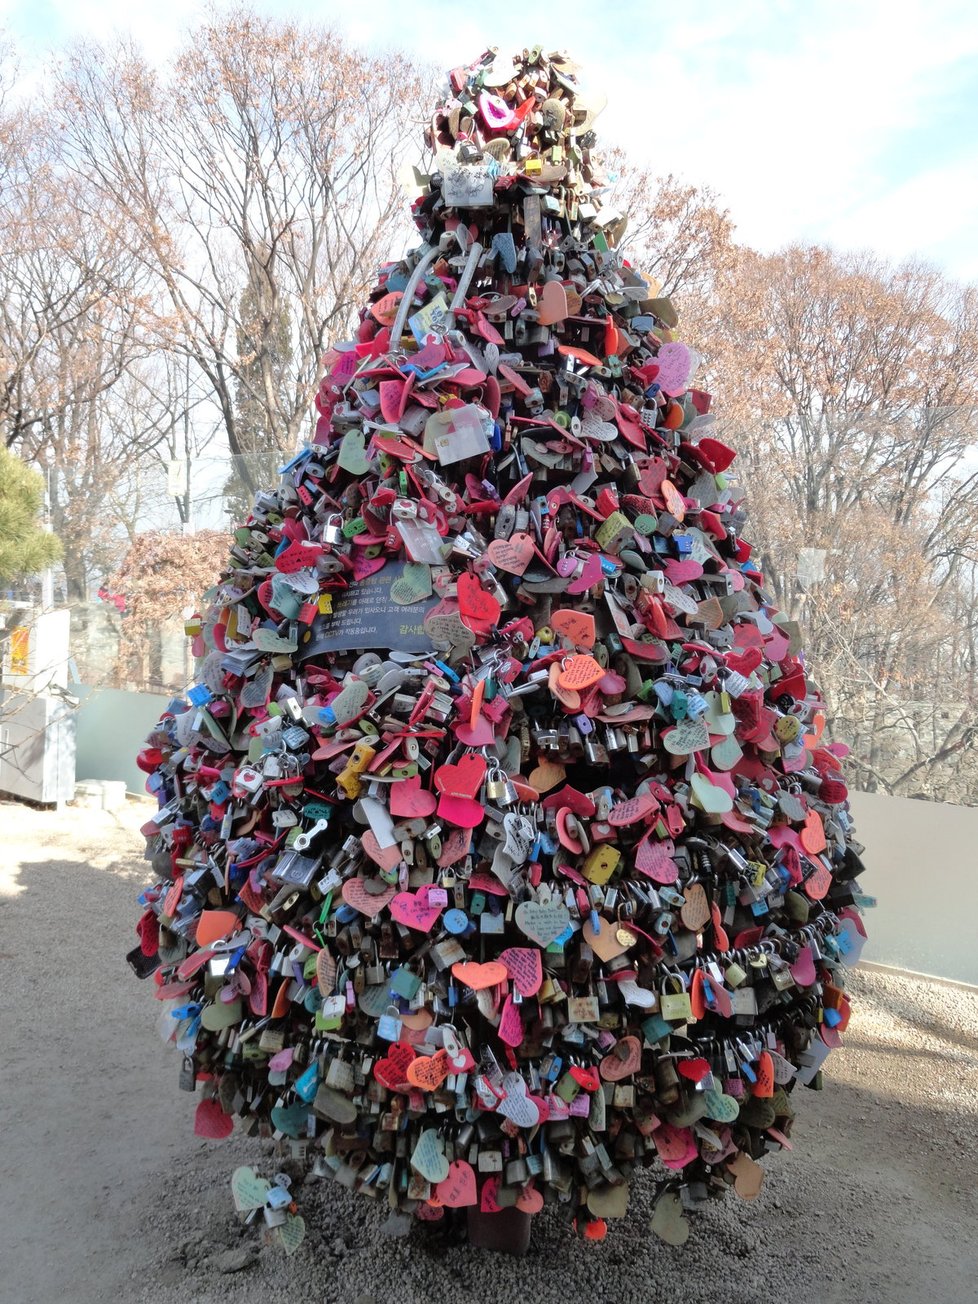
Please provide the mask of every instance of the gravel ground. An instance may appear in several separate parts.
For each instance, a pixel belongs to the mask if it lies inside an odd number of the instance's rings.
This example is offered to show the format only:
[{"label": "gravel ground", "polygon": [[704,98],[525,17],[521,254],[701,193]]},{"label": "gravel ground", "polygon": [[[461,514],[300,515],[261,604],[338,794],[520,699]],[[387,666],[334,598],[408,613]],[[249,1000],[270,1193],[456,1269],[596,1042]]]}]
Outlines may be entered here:
[{"label": "gravel ground", "polygon": [[152,991],[132,979],[121,957],[134,942],[135,895],[145,878],[137,829],[149,808],[135,802],[118,814],[71,809],[55,814],[0,803],[5,854],[0,855],[0,1126],[0,1180],[4,1194],[0,1233],[0,1302],[131,1301],[135,1304],[283,1304],[295,1300],[349,1304],[498,1304],[590,1300],[634,1304],[742,1304],[783,1299],[799,1304],[964,1303],[978,1300],[978,1251],[973,1238],[978,1212],[978,991],[867,970],[851,976],[859,1007],[844,1048],[829,1059],[824,1093],[799,1090],[793,1153],[768,1158],[766,1186],[754,1204],[729,1197],[695,1219],[685,1248],[666,1247],[648,1231],[652,1182],[637,1183],[628,1216],[598,1245],[584,1244],[549,1210],[535,1220],[530,1255],[523,1261],[458,1247],[417,1230],[405,1241],[382,1238],[378,1229],[387,1211],[321,1182],[307,1186],[300,1199],[310,1234],[291,1260],[236,1221],[227,1180],[236,1164],[253,1163],[267,1174],[275,1170],[258,1143],[235,1137],[224,1143],[203,1142],[192,1135],[193,1098],[175,1087],[179,1058],[155,1036]]}]

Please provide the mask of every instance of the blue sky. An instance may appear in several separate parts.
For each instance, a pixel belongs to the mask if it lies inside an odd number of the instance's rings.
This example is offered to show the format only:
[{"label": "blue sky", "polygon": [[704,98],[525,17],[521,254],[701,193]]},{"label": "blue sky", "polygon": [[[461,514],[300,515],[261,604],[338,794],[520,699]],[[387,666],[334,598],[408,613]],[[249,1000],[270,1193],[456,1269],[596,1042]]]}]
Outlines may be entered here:
[{"label": "blue sky", "polygon": [[[767,250],[799,239],[874,250],[894,259],[920,255],[962,280],[978,281],[978,10],[973,0],[688,0],[680,4],[565,0],[548,5],[496,0],[488,4],[441,0],[368,0],[364,3],[254,0],[255,9],[327,23],[373,49],[400,48],[443,67],[472,60],[490,43],[506,51],[538,43],[565,50],[584,65],[588,83],[606,90],[610,104],[597,123],[600,138],[619,141],[660,170],[715,188],[731,212],[743,241]],[[129,31],[156,60],[164,60],[206,8],[197,0],[169,0],[159,7],[118,0],[0,0],[0,21],[38,71],[46,57],[77,37],[107,38]]]}]

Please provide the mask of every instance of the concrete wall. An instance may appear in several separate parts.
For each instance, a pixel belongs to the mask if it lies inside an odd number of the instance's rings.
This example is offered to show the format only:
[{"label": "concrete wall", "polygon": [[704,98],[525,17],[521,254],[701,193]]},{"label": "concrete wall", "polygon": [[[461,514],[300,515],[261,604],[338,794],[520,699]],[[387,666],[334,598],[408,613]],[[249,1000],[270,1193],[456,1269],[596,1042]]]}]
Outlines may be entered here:
[{"label": "concrete wall", "polygon": [[76,780],[108,779],[125,781],[128,791],[145,795],[146,776],[136,765],[135,758],[147,734],[158,720],[169,698],[156,695],[75,684],[71,690],[81,699],[76,714]]},{"label": "concrete wall", "polygon": [[[867,870],[860,881],[864,891],[879,898],[879,905],[865,917],[869,937],[864,959],[978,985],[978,809],[853,792],[851,801],[857,836],[865,845]],[[88,687],[77,689],[82,699],[77,715],[77,779],[123,779],[131,792],[144,793],[146,776],[136,766],[134,756],[168,700],[163,696]]]},{"label": "concrete wall", "polygon": [[879,905],[865,916],[869,940],[863,954],[864,959],[978,985],[978,808],[853,792],[850,799],[858,840],[865,844],[866,872],[859,881],[866,892],[878,897]]}]

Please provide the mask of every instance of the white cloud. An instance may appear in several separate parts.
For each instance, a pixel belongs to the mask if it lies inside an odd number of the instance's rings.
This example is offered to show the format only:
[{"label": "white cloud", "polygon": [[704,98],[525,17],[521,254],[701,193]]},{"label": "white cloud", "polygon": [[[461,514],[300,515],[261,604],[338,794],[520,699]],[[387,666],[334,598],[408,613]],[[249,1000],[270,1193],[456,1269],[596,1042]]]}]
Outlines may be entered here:
[{"label": "white cloud", "polygon": [[[978,224],[978,195],[969,136],[978,104],[964,102],[978,95],[978,11],[970,0],[933,0],[927,5],[864,0],[694,0],[674,10],[636,0],[601,5],[579,0],[530,12],[524,0],[498,0],[483,10],[441,0],[410,6],[399,0],[373,0],[365,7],[305,0],[284,7],[275,0],[259,0],[258,9],[330,23],[359,43],[405,50],[439,67],[470,60],[492,43],[506,51],[534,44],[563,48],[584,64],[589,80],[606,88],[610,106],[597,125],[602,139],[619,141],[660,170],[713,186],[729,207],[744,241],[766,249],[803,238],[876,248],[894,258],[922,252],[962,277],[978,272],[970,235]],[[102,39],[128,29],[153,58],[162,59],[179,45],[184,30],[206,12],[199,0],[172,0],[163,10],[110,0],[56,0],[2,5],[11,31],[28,31],[36,41],[40,13],[51,12],[58,35],[89,35]],[[960,130],[951,116],[957,104]]]}]

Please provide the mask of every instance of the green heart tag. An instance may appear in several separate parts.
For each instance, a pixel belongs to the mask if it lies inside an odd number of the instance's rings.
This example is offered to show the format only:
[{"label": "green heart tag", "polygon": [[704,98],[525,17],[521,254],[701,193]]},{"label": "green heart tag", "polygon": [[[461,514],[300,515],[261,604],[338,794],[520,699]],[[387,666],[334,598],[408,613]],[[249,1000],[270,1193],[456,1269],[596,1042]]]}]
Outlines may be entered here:
[{"label": "green heart tag", "polygon": [[289,1215],[285,1223],[275,1229],[280,1244],[288,1255],[293,1255],[305,1239],[306,1227],[303,1217],[299,1215]]},{"label": "green heart tag", "polygon": [[430,568],[427,564],[408,562],[404,566],[402,575],[392,582],[390,589],[390,596],[393,602],[399,605],[409,606],[430,597],[432,593],[432,585]]},{"label": "green heart tag", "polygon": [[364,476],[369,469],[370,463],[365,453],[365,438],[362,430],[350,429],[344,436],[341,442],[337,460],[340,467],[353,476]]},{"label": "green heart tag", "polygon": [[249,1166],[238,1167],[232,1174],[231,1181],[232,1195],[236,1209],[241,1212],[262,1208],[271,1185],[267,1179],[261,1177]]}]

